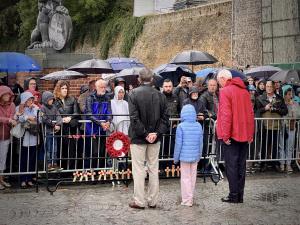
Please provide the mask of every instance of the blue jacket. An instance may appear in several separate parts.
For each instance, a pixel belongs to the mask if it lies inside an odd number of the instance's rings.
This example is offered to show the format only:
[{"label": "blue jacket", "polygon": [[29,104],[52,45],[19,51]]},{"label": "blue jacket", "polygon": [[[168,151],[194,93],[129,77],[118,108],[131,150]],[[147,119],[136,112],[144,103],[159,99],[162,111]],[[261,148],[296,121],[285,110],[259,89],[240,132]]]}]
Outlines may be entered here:
[{"label": "blue jacket", "polygon": [[203,132],[201,124],[196,121],[196,113],[195,109],[192,105],[188,104],[183,107],[181,111],[181,122],[178,126],[176,132],[175,146],[174,155],[174,161],[176,164],[179,160],[183,162],[191,163],[199,161],[202,154],[203,142]]},{"label": "blue jacket", "polygon": [[89,135],[98,135],[101,133],[101,135],[103,135],[107,133],[100,127],[101,121],[106,121],[104,122],[111,121],[111,115],[110,117],[111,111],[111,105],[109,97],[106,94],[101,96],[94,92],[86,99],[86,114],[91,114],[87,116],[86,115],[87,119],[89,119],[94,123],[87,123],[86,126],[86,134]]}]

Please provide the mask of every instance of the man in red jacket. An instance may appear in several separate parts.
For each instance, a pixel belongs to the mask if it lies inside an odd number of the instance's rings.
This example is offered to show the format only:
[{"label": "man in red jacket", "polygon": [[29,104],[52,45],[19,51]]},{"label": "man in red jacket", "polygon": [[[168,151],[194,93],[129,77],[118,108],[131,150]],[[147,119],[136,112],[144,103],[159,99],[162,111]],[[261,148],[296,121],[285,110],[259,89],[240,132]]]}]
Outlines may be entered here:
[{"label": "man in red jacket", "polygon": [[253,142],[254,128],[254,114],[249,93],[246,88],[243,81],[239,78],[233,78],[230,71],[224,69],[219,71],[217,76],[218,82],[221,87],[219,98],[219,105],[217,118],[217,136],[222,142],[222,146],[224,150],[226,171],[230,192],[228,196],[221,199],[223,202],[234,203],[242,203],[243,201],[246,169],[246,162],[248,147],[248,143]]}]

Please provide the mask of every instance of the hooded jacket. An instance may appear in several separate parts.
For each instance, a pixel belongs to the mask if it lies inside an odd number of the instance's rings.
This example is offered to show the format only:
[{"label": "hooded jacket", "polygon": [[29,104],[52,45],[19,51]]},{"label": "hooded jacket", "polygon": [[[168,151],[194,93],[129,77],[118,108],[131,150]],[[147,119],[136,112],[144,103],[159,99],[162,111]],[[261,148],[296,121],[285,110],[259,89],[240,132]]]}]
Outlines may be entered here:
[{"label": "hooded jacket", "polygon": [[3,95],[8,94],[10,95],[10,99],[9,102],[5,103],[1,103],[0,101],[0,140],[8,140],[10,137],[10,131],[11,127],[8,120],[13,119],[15,111],[15,104],[13,103],[14,97],[14,95],[10,88],[6,86],[0,86],[0,99],[1,99]]},{"label": "hooded jacket", "polygon": [[219,106],[217,118],[217,133],[218,139],[222,139],[224,141],[231,139],[231,138],[238,142],[245,142],[253,140],[254,130],[254,113],[249,92],[248,92],[244,83],[240,78],[234,78],[227,81],[224,88],[220,90],[219,102]]},{"label": "hooded jacket", "polygon": [[198,93],[199,96],[199,92],[199,91],[197,87],[191,87],[189,90],[189,97],[183,101],[183,106],[189,104],[193,105],[195,107],[196,113],[196,114],[203,113],[203,115],[206,111],[206,109],[204,105],[200,99],[200,97],[196,100],[192,99],[191,96],[192,93]]},{"label": "hooded jacket", "polygon": [[121,86],[116,86],[114,90],[114,99],[111,100],[111,106],[112,114],[115,115],[120,115],[118,116],[113,116],[113,120],[112,121],[115,127],[115,130],[118,131],[122,132],[127,135],[128,135],[128,131],[130,122],[129,111],[128,102],[123,99],[124,100],[118,100],[118,94],[120,90],[124,90],[122,91],[125,92],[124,88]]},{"label": "hooded jacket", "polygon": [[197,116],[195,109],[192,105],[188,104],[183,107],[181,111],[181,122],[178,126],[176,130],[176,134],[174,154],[174,161],[176,164],[179,160],[183,162],[191,163],[199,161],[202,154],[203,142],[203,132],[201,124],[196,121]]},{"label": "hooded jacket", "polygon": [[52,99],[54,100],[54,96],[51,92],[47,91],[44,91],[42,95],[42,102],[43,104],[41,108],[42,116],[42,120],[46,125],[46,132],[49,133],[53,132],[53,129],[55,125],[61,125],[62,123],[62,118],[58,110],[54,104],[54,101],[52,105],[47,104],[49,103],[47,102]]},{"label": "hooded jacket", "polygon": [[[26,107],[24,106],[24,111],[21,115],[17,116],[16,117],[19,122],[24,123],[27,121],[28,121],[28,116],[37,117],[38,111],[38,107],[34,106],[30,107],[32,108]],[[23,140],[23,145],[24,147],[31,146],[35,146],[38,144],[37,137],[37,136],[31,134],[27,131],[26,130]],[[21,94],[21,105],[24,105],[26,102],[28,100],[31,98],[35,98],[34,97],[31,92],[27,92],[27,91]],[[16,108],[16,112],[19,112],[20,105]]]}]

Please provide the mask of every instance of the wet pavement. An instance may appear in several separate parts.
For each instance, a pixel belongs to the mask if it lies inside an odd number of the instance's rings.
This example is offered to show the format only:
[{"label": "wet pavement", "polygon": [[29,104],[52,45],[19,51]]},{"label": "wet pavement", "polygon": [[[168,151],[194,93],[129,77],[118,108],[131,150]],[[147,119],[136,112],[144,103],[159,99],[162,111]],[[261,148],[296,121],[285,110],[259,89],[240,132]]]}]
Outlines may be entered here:
[{"label": "wet pavement", "polygon": [[275,173],[249,175],[246,180],[244,204],[234,204],[222,203],[219,199],[227,194],[228,184],[226,180],[221,181],[216,187],[209,179],[205,184],[200,177],[197,182],[195,203],[194,207],[185,207],[180,205],[180,190],[179,179],[160,180],[160,200],[157,209],[136,210],[129,208],[128,204],[133,192],[133,185],[129,184],[129,188],[123,187],[113,187],[109,184],[65,186],[60,186],[58,190],[51,196],[45,187],[41,187],[39,193],[35,193],[33,189],[29,190],[12,189],[0,192],[0,224],[105,224],[135,224],[139,225],[148,224],[183,224],[234,225],[238,224],[247,225],[281,224],[294,225],[300,224],[300,173],[290,175]]}]

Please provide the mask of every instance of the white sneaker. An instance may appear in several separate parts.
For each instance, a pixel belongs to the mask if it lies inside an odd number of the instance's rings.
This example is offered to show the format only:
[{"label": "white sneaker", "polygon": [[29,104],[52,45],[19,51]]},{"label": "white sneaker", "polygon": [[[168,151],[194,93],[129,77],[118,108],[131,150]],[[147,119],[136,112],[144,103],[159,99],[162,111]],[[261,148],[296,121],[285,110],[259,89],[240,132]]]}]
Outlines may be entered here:
[{"label": "white sneaker", "polygon": [[5,189],[5,185],[4,187],[1,183],[0,186],[0,190],[4,190]]},{"label": "white sneaker", "polygon": [[291,166],[289,165],[287,165],[287,169],[286,167],[287,172],[293,172],[293,170]]},{"label": "white sneaker", "polygon": [[183,206],[187,206],[192,207],[194,205],[191,203],[185,203],[181,202],[182,207]]},{"label": "white sneaker", "polygon": [[3,180],[0,184],[7,188],[10,188],[11,186],[11,184],[7,182],[4,181]]},{"label": "white sneaker", "polygon": [[285,171],[285,167],[284,164],[281,164],[280,167],[280,172],[284,172]]}]

